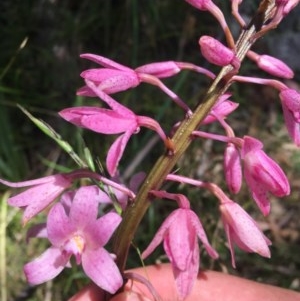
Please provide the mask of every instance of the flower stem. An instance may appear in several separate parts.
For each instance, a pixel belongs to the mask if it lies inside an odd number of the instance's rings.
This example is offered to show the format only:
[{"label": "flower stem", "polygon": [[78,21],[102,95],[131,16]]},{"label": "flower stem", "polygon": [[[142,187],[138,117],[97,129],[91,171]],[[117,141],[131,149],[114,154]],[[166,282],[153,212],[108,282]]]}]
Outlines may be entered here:
[{"label": "flower stem", "polygon": [[[227,66],[222,68],[219,74],[212,83],[202,101],[196,108],[193,114],[182,122],[176,131],[172,139],[174,147],[174,153],[170,156],[166,151],[157,161],[145,180],[138,193],[134,202],[128,207],[124,213],[122,222],[116,232],[113,242],[113,251],[117,256],[117,264],[121,271],[124,271],[129,248],[135,233],[143,217],[151,203],[151,198],[148,191],[155,190],[159,190],[165,180],[166,176],[170,173],[183,154],[192,142],[191,136],[193,131],[197,130],[201,122],[209,112],[220,96],[226,92],[231,84],[230,79],[235,75],[232,66]],[[260,30],[262,26],[270,17],[270,12],[274,6],[275,0],[262,0],[258,10],[247,29],[243,30],[235,46],[237,56],[241,62],[255,41],[255,34]]]}]

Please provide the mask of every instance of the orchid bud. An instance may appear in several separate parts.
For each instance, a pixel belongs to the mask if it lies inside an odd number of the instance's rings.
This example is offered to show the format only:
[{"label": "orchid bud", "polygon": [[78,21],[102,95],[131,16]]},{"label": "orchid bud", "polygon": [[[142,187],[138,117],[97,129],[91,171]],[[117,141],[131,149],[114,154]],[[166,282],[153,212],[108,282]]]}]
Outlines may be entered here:
[{"label": "orchid bud", "polygon": [[205,58],[208,61],[213,64],[220,66],[225,66],[229,64],[236,65],[238,65],[238,60],[235,55],[234,51],[225,46],[217,40],[209,36],[202,36],[199,40],[200,49],[202,54]]},{"label": "orchid bud", "polygon": [[293,78],[294,74],[293,70],[292,70],[282,61],[278,59],[268,55],[260,55],[252,51],[248,51],[247,56],[254,61],[255,61],[258,66],[258,67],[272,75],[275,76],[288,79]]}]

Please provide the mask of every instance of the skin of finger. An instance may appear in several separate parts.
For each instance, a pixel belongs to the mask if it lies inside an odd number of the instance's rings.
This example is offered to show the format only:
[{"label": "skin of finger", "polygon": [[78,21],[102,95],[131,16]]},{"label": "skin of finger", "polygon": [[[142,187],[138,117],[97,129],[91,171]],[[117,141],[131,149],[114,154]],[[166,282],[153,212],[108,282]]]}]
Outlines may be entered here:
[{"label": "skin of finger", "polygon": [[[221,297],[223,301],[241,300],[241,295],[243,301],[255,301],[259,300],[270,301],[300,301],[300,293],[281,288],[259,283],[219,272],[207,271],[199,274],[191,293],[184,301],[193,301],[197,300],[206,301],[220,300]],[[171,266],[167,264],[165,265],[157,265],[144,268],[135,269],[134,272],[138,273],[149,279],[152,284],[156,289],[163,301],[175,301],[179,300],[172,271]],[[129,292],[133,292],[137,293],[141,296],[146,296],[151,300],[153,300],[151,294],[143,284],[136,282],[133,283],[129,282],[126,286],[127,293],[123,293],[122,299],[112,299],[112,301],[123,301],[131,300]],[[149,300],[141,298],[136,300],[143,301]],[[136,297],[132,293],[131,297]]]},{"label": "skin of finger", "polygon": [[[210,271],[206,271],[199,274],[192,291],[185,301],[193,301],[197,300],[206,301],[220,300],[224,301],[241,300],[241,295],[243,301],[255,301],[259,300],[270,301],[300,301],[300,293],[281,288],[263,284],[222,273]],[[171,267],[167,264],[162,265],[156,265],[132,270],[130,271],[140,274],[150,281],[157,291],[163,301],[175,301],[179,300]],[[125,288],[125,292],[117,295],[110,301],[144,301],[153,300],[153,297],[145,285],[135,281],[128,281]],[[103,301],[103,294],[95,285],[90,285],[89,289],[85,289],[68,301]]]}]

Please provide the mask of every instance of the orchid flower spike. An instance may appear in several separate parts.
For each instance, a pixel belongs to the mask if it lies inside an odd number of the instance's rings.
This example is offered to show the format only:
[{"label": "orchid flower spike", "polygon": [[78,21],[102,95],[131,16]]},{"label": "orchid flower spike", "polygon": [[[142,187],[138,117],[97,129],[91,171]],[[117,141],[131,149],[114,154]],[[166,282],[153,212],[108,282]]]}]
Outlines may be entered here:
[{"label": "orchid flower spike", "polygon": [[201,52],[205,59],[211,63],[222,67],[231,64],[233,67],[235,72],[239,69],[240,65],[240,60],[236,57],[235,52],[222,44],[222,43],[215,39],[209,36],[204,35],[199,39],[199,43]]},{"label": "orchid flower spike", "polygon": [[294,72],[282,61],[278,59],[268,55],[260,55],[256,53],[253,51],[249,50],[247,53],[247,57],[255,62],[259,68],[272,75],[275,76],[287,79],[290,79],[294,77]]},{"label": "orchid flower spike", "polygon": [[135,115],[132,111],[117,102],[107,94],[96,87],[94,83],[90,81],[85,81],[91,91],[111,107],[112,110],[102,108],[90,107],[84,107],[68,108],[59,112],[60,116],[66,120],[80,127],[86,128],[99,133],[106,134],[118,134],[123,133],[113,144],[110,148],[106,159],[106,163],[108,171],[111,176],[115,175],[118,164],[122,156],[129,139],[132,135],[138,132],[140,127],[143,126],[151,129],[157,132],[164,142],[168,149],[172,150],[171,140],[167,137],[157,121],[148,117]]},{"label": "orchid flower spike", "polygon": [[280,96],[282,106],[285,123],[289,134],[292,139],[297,146],[300,146],[300,93],[293,89],[291,89],[287,88],[280,91],[279,98]]},{"label": "orchid flower spike", "polygon": [[277,163],[270,158],[266,154],[262,149],[264,145],[259,140],[245,135],[243,145],[241,151],[241,157],[244,162],[244,176],[253,198],[264,215],[268,215],[270,211],[270,202],[268,196],[268,192],[270,192],[276,196],[282,197],[290,194],[290,186],[287,177]]},{"label": "orchid flower spike", "polygon": [[217,19],[223,30],[226,37],[227,43],[230,48],[234,49],[235,46],[233,37],[225,19],[224,15],[218,6],[217,6],[210,0],[186,0],[186,2],[200,10],[204,11],[208,11]]},{"label": "orchid flower spike", "polygon": [[7,186],[16,188],[29,187],[28,189],[8,199],[8,204],[14,207],[25,208],[22,220],[23,226],[32,218],[47,207],[51,203],[65,190],[69,188],[72,184],[73,177],[72,173],[68,174],[58,174],[41,178],[38,179],[14,183],[0,179],[0,183],[1,183]]},{"label": "orchid flower spike", "polygon": [[27,263],[24,267],[24,271],[27,279],[30,284],[35,285],[45,282],[54,278],[67,266],[72,255],[74,255],[77,264],[82,264],[84,272],[96,285],[112,294],[116,292],[121,286],[123,282],[122,277],[111,255],[103,248],[110,238],[121,221],[121,217],[112,211],[97,219],[98,209],[98,203],[95,199],[97,192],[93,186],[86,186],[78,189],[74,196],[69,212],[67,212],[64,206],[60,203],[55,204],[50,211],[47,220],[47,237],[52,245],[45,252],[31,262]]},{"label": "orchid flower spike", "polygon": [[213,258],[217,258],[218,254],[210,245],[201,223],[197,216],[189,207],[189,202],[185,196],[180,194],[173,194],[162,191],[150,191],[153,196],[176,200],[181,207],[169,215],[158,230],[150,244],[142,254],[143,259],[149,256],[159,244],[163,241],[164,249],[172,265],[174,275],[178,291],[181,297],[184,298],[189,294],[197,277],[199,266],[199,248],[197,240],[197,236],[201,240],[210,256]]},{"label": "orchid flower spike", "polygon": [[264,257],[270,258],[270,254],[269,245],[271,245],[271,241],[265,236],[259,228],[255,221],[249,216],[245,210],[236,203],[231,200],[224,194],[222,198],[220,198],[220,207],[221,215],[231,254],[232,261],[232,265],[235,269],[236,266],[235,261],[234,245],[236,245],[241,249],[247,252],[254,252]]},{"label": "orchid flower spike", "polygon": [[[148,83],[158,87],[172,99],[176,103],[186,111],[190,116],[192,112],[184,102],[172,91],[163,84],[159,79],[169,77],[175,75],[184,69],[191,70],[204,74],[210,78],[214,79],[215,75],[208,70],[190,63],[169,61],[147,64],[134,69],[132,69],[117,63],[104,57],[92,54],[82,54],[80,57],[88,59],[97,63],[105,68],[90,69],[81,73],[81,76],[86,80],[94,82],[97,87],[105,93],[111,94],[133,88],[137,86],[142,82]],[[97,96],[87,85],[78,90],[78,95],[89,96]]]}]

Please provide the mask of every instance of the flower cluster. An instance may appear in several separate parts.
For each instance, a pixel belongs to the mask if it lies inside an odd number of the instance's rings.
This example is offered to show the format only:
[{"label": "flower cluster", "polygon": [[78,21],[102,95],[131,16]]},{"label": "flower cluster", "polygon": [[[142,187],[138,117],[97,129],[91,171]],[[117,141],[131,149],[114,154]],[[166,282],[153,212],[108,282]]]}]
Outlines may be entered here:
[{"label": "flower cluster", "polygon": [[[229,193],[237,195],[244,180],[254,201],[264,216],[271,212],[270,194],[280,197],[290,195],[290,184],[282,168],[264,152],[262,142],[251,136],[236,137],[234,131],[225,120],[239,105],[228,98],[233,97],[227,90],[232,83],[253,83],[270,86],[278,90],[287,131],[297,146],[300,146],[300,93],[278,80],[238,75],[244,57],[254,62],[259,68],[273,76],[289,80],[294,76],[293,72],[283,61],[265,54],[260,55],[249,49],[255,40],[277,26],[300,1],[294,0],[274,0],[272,5],[264,8],[269,14],[260,13],[248,27],[238,9],[243,0],[231,0],[232,14],[245,33],[248,29],[251,34],[243,43],[243,36],[236,44],[221,9],[211,0],[185,0],[195,8],[212,14],[222,27],[227,45],[205,34],[199,38],[201,55],[210,63],[223,67],[218,76],[205,68],[187,62],[167,61],[150,63],[136,68],[130,68],[99,55],[82,53],[81,57],[101,66],[83,71],[84,86],[77,91],[78,95],[97,98],[100,106],[85,106],[66,108],[58,112],[61,117],[75,126],[106,135],[119,135],[108,150],[106,158],[106,168],[112,179],[108,179],[92,169],[80,169],[67,173],[62,173],[23,182],[15,183],[0,179],[0,183],[10,187],[27,189],[8,199],[9,205],[24,209],[23,220],[24,225],[49,206],[46,223],[30,228],[28,237],[45,237],[50,243],[50,247],[41,255],[25,265],[24,271],[29,283],[35,285],[54,278],[66,267],[71,265],[73,255],[76,264],[81,264],[86,275],[103,290],[113,294],[123,285],[122,270],[118,270],[125,264],[117,261],[119,255],[127,254],[129,244],[145,211],[154,199],[166,199],[177,202],[178,207],[164,221],[147,248],[142,252],[142,259],[148,257],[161,242],[171,263],[180,298],[184,299],[191,291],[199,270],[200,260],[198,238],[212,259],[218,258],[218,253],[211,245],[198,215],[193,211],[191,203],[183,194],[167,192],[161,186],[167,181],[178,182],[209,190],[217,200],[232,261],[232,267],[236,266],[234,247],[269,258],[271,242],[262,232],[256,222],[239,204],[232,200],[215,184],[172,173],[173,168],[190,143],[197,143],[198,138],[224,141],[224,174]],[[138,134],[141,126],[155,131],[163,142],[165,151],[139,189],[140,179],[136,178],[131,189],[115,180],[126,147],[132,135]],[[113,98],[112,94],[136,87],[141,83],[147,83],[158,87],[185,111],[184,117],[179,118],[169,135],[153,117],[139,115]],[[177,75],[181,70],[191,70],[207,77],[213,83],[202,103],[194,111],[175,93],[163,83],[162,79]],[[220,124],[225,131],[224,135],[202,131],[201,127],[214,122]],[[111,252],[104,248],[117,228],[116,240],[121,235],[127,244],[115,242]],[[77,181],[85,177],[85,182]]]}]

